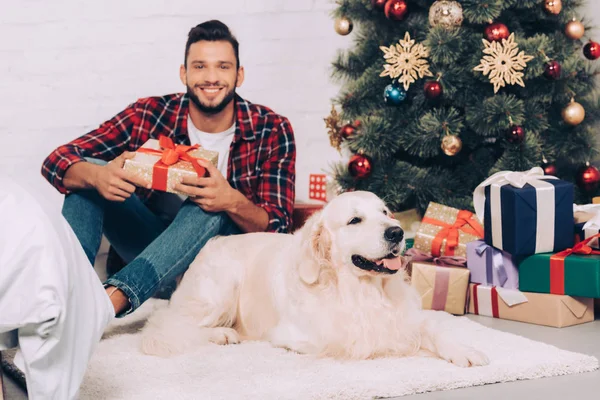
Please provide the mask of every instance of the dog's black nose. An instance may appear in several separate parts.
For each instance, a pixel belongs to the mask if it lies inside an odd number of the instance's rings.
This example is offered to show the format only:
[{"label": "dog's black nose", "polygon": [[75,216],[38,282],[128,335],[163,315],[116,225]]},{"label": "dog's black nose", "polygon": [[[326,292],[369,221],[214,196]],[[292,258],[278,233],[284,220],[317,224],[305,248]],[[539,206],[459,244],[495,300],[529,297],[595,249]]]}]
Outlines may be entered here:
[{"label": "dog's black nose", "polygon": [[400,227],[394,226],[396,227],[390,227],[385,230],[384,234],[384,238],[388,241],[392,242],[393,243],[400,243],[402,240],[404,236],[404,232]]}]

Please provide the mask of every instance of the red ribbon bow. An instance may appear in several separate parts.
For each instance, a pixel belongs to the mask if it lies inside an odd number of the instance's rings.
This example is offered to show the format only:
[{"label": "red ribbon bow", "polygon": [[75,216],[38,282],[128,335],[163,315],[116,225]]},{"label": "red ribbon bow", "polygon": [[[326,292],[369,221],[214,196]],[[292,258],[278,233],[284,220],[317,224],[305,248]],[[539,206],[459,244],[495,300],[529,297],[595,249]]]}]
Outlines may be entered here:
[{"label": "red ribbon bow", "polygon": [[565,293],[565,275],[564,271],[565,265],[564,266],[565,258],[572,254],[587,255],[595,254],[596,255],[600,255],[600,251],[592,249],[588,244],[591,240],[600,236],[600,234],[596,234],[576,244],[571,248],[565,250],[555,254],[550,257],[550,293],[564,295]]},{"label": "red ribbon bow", "polygon": [[175,145],[172,139],[166,136],[159,136],[159,142],[160,150],[145,148],[139,148],[137,152],[161,156],[160,160],[155,163],[153,168],[152,183],[152,188],[158,190],[163,191],[167,191],[167,185],[168,171],[169,167],[180,161],[186,161],[191,163],[198,176],[203,177],[207,170],[198,163],[198,158],[191,156],[188,152],[199,148],[200,146],[197,144],[191,146],[185,145]]},{"label": "red ribbon bow", "polygon": [[422,223],[440,226],[443,228],[437,234],[433,240],[431,254],[436,257],[441,256],[441,246],[445,238],[446,240],[446,245],[444,255],[453,256],[459,244],[459,230],[472,235],[482,238],[484,235],[483,228],[479,222],[474,218],[474,214],[472,212],[465,210],[460,210],[457,215],[455,222],[452,225],[432,218],[424,217]]}]

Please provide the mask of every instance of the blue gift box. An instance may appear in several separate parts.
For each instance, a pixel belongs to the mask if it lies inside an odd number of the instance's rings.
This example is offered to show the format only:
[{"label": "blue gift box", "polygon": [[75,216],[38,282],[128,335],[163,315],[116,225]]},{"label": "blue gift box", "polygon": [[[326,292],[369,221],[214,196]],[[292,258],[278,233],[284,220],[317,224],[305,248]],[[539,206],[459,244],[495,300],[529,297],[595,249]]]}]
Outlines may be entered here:
[{"label": "blue gift box", "polygon": [[[484,239],[487,244],[501,249],[515,256],[523,256],[546,252],[559,252],[574,245],[574,227],[573,210],[574,188],[572,183],[556,179],[545,179],[541,176],[537,181],[546,182],[545,187],[533,186],[528,182],[521,188],[506,184],[501,185],[499,195],[501,215],[493,214],[491,202],[491,185],[485,186]],[[493,240],[494,220],[501,223],[500,240]],[[538,212],[538,197],[540,197],[541,205],[547,211]],[[538,232],[538,226],[547,227]],[[541,241],[546,244],[540,247]]]}]

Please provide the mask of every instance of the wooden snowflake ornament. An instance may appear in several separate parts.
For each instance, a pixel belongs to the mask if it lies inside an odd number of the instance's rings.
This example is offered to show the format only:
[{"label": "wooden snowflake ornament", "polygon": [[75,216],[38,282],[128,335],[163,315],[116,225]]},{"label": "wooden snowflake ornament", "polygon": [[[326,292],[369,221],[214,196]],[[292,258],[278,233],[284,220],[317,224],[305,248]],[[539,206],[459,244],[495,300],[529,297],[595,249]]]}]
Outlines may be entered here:
[{"label": "wooden snowflake ornament", "polygon": [[475,71],[480,71],[485,75],[489,75],[490,82],[494,85],[494,93],[497,93],[500,88],[504,87],[508,84],[512,85],[517,84],[525,88],[523,80],[523,72],[527,62],[532,60],[534,57],[525,54],[523,50],[519,52],[518,44],[514,40],[514,32],[506,39],[502,39],[501,43],[497,41],[492,42],[482,39],[485,46],[483,53],[485,54],[481,60],[481,64],[474,68]]},{"label": "wooden snowflake ornament", "polygon": [[393,45],[389,47],[379,46],[384,53],[384,58],[387,62],[384,65],[384,70],[380,75],[381,77],[388,76],[394,79],[398,78],[398,81],[403,84],[404,90],[408,90],[410,84],[415,82],[417,78],[422,78],[426,76],[434,76],[429,69],[429,65],[426,59],[429,54],[429,49],[422,44],[416,44],[415,40],[411,40],[410,35],[407,31],[403,40],[400,40],[398,44]]}]

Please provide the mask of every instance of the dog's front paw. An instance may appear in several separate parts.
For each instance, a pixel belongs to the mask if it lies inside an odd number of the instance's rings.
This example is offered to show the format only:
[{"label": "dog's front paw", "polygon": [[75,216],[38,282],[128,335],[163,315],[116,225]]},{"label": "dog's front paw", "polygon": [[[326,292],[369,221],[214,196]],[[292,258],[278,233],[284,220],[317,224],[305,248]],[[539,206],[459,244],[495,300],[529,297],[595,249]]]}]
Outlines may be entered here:
[{"label": "dog's front paw", "polygon": [[235,329],[224,327],[219,327],[217,328],[210,328],[209,330],[208,341],[219,345],[234,344],[240,343],[240,339],[239,335]]},{"label": "dog's front paw", "polygon": [[489,364],[489,359],[485,354],[473,348],[458,344],[454,344],[438,350],[441,358],[459,367],[482,366]]}]

